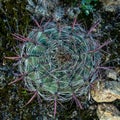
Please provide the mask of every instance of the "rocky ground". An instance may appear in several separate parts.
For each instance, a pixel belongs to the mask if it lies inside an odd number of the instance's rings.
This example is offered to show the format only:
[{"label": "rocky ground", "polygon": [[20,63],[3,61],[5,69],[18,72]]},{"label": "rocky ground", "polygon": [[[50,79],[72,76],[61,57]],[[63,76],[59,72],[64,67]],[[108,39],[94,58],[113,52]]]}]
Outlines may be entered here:
[{"label": "rocky ground", "polygon": [[[14,40],[11,34],[16,32],[20,34],[26,35],[29,30],[34,24],[31,18],[31,14],[38,19],[39,19],[45,15],[49,18],[51,16],[55,19],[53,20],[60,22],[62,18],[70,22],[76,17],[78,22],[81,22],[88,31],[91,25],[98,20],[100,21],[98,27],[93,30],[100,38],[100,42],[103,43],[107,40],[112,40],[113,42],[104,48],[104,52],[103,61],[104,68],[101,68],[102,73],[103,73],[101,77],[98,81],[94,83],[91,90],[91,94],[90,101],[85,102],[88,104],[82,103],[86,105],[84,105],[84,110],[80,110],[80,109],[76,107],[75,102],[71,101],[62,105],[64,106],[58,105],[58,109],[57,116],[56,120],[120,120],[120,38],[120,7],[119,9],[120,4],[119,0],[113,1],[115,0],[100,0],[95,7],[96,10],[91,13],[91,11],[81,11],[82,8],[79,7],[79,2],[76,1],[74,6],[72,2],[65,1],[63,0],[59,3],[54,0],[50,3],[46,5],[48,9],[45,9],[46,4],[42,4],[43,8],[40,9],[38,4],[33,2],[29,0],[25,2],[10,0],[4,0],[0,2],[0,25],[1,29],[0,34],[0,120],[54,120],[53,115],[53,103],[47,103],[43,101],[39,104],[36,98],[32,103],[31,102],[28,106],[24,106],[31,97],[32,93],[27,92],[24,88],[24,83],[22,82],[9,86],[8,83],[15,79],[15,74],[17,71],[14,61],[4,59],[5,56],[16,56],[15,48],[17,51],[18,41]],[[50,11],[55,7],[57,10]],[[111,67],[109,69],[105,67]],[[59,5],[59,8],[56,7]]]}]

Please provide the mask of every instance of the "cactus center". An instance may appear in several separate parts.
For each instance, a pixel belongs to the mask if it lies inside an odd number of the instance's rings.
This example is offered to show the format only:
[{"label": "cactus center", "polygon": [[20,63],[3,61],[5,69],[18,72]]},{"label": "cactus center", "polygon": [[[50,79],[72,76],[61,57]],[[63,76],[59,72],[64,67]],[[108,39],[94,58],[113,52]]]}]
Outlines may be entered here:
[{"label": "cactus center", "polygon": [[72,58],[71,54],[68,52],[64,50],[66,49],[62,48],[58,48],[55,55],[55,59],[56,59],[58,63],[63,64],[69,62]]}]

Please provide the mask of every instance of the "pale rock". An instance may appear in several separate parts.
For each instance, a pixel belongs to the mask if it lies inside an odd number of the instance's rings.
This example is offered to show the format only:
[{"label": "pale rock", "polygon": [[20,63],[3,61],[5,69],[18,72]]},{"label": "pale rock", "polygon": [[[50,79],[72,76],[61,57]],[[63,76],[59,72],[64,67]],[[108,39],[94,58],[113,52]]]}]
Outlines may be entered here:
[{"label": "pale rock", "polygon": [[109,73],[107,73],[107,77],[113,79],[113,80],[117,80],[117,72],[113,70],[106,71]]},{"label": "pale rock", "polygon": [[118,8],[120,8],[120,0],[100,0],[103,4],[103,9],[104,7],[105,11],[113,12]]},{"label": "pale rock", "polygon": [[92,90],[91,91],[92,98],[97,102],[111,102],[117,99],[120,99],[120,82],[118,81],[102,81],[100,82],[101,81],[98,82],[94,85]]},{"label": "pale rock", "polygon": [[120,120],[120,112],[114,105],[110,104],[99,104],[97,109],[97,113],[99,120]]}]

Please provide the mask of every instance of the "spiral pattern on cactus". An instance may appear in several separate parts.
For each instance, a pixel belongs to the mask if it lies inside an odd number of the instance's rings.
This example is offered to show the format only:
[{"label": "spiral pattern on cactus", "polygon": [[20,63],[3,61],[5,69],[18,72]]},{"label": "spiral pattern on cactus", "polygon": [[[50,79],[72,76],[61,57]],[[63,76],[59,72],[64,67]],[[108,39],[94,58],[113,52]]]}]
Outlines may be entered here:
[{"label": "spiral pattern on cactus", "polygon": [[33,91],[37,91],[40,96],[45,100],[49,101],[54,100],[55,96],[57,96],[57,99],[61,101],[67,101],[71,99],[74,93],[77,96],[85,95],[87,94],[90,87],[90,85],[97,77],[97,72],[96,67],[100,62],[101,53],[98,51],[92,52],[88,52],[93,50],[95,50],[97,46],[97,42],[93,39],[91,35],[88,35],[86,31],[79,25],[75,25],[74,27],[66,25],[58,27],[56,23],[52,22],[48,22],[50,23],[44,24],[42,26],[42,30],[39,29],[41,28],[35,28],[29,33],[28,37],[30,41],[25,42],[22,48],[21,53],[21,58],[22,58],[20,62],[19,67],[21,73],[26,73],[28,74],[24,77],[25,85],[29,90]]}]

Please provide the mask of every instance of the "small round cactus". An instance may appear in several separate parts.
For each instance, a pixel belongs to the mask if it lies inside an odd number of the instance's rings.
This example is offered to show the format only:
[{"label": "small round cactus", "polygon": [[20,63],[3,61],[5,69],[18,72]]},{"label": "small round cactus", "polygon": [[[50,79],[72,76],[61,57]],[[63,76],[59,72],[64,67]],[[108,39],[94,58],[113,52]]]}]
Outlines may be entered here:
[{"label": "small round cactus", "polygon": [[56,101],[58,100],[62,102],[68,101],[72,99],[73,98],[75,99],[77,104],[79,104],[77,97],[87,94],[90,88],[91,83],[97,78],[97,67],[100,63],[101,54],[99,51],[95,51],[98,46],[98,45],[95,39],[93,39],[91,35],[86,32],[81,26],[77,24],[72,26],[64,25],[59,26],[54,22],[47,22],[37,26],[37,27],[31,30],[26,39],[22,36],[14,34],[14,35],[16,39],[24,41],[24,43],[20,52],[20,56],[14,59],[20,59],[19,64],[19,69],[21,73],[22,77],[18,80],[24,79],[25,85],[30,91],[36,91],[37,94],[45,100],[50,101],[55,101],[55,108],[56,106]]}]

